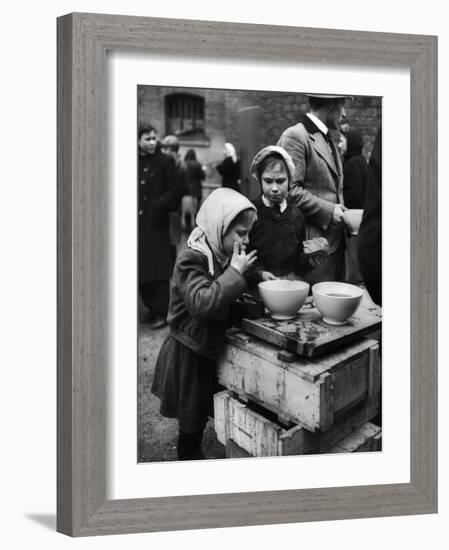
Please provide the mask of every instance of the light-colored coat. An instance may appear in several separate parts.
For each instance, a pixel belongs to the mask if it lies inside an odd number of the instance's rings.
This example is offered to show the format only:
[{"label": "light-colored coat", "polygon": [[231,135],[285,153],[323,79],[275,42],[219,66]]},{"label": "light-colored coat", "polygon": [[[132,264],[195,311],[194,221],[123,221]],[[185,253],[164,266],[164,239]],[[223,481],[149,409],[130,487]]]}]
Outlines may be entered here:
[{"label": "light-colored coat", "polygon": [[343,237],[342,228],[332,222],[332,218],[335,204],[343,204],[343,174],[342,165],[334,143],[336,162],[334,160],[331,147],[324,136],[312,121],[306,115],[299,123],[286,129],[276,145],[283,147],[291,156],[295,165],[295,177],[290,192],[290,196],[293,202],[302,212],[306,220],[306,234],[308,239],[316,237],[324,237],[328,240],[331,253],[336,251]]}]

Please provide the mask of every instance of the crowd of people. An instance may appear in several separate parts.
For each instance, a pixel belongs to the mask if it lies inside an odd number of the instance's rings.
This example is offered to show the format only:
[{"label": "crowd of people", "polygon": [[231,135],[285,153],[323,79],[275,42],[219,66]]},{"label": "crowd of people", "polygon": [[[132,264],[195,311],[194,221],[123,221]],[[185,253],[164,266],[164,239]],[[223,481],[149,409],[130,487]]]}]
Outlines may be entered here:
[{"label": "crowd of people", "polygon": [[[170,331],[159,352],[152,391],[161,401],[161,415],[179,419],[178,460],[200,459],[202,435],[213,406],[213,394],[217,391],[216,360],[223,348],[232,305],[248,287],[254,287],[259,281],[283,278],[304,280],[310,283],[345,280],[346,241],[348,236],[345,212],[349,208],[364,208],[364,217],[360,229],[358,253],[361,277],[374,301],[381,305],[381,140],[379,131],[369,167],[362,154],[363,141],[359,131],[351,129],[344,133],[344,146],[339,148],[329,130],[339,130],[345,115],[345,96],[310,94],[310,112],[282,133],[276,145],[265,147],[254,156],[250,171],[252,177],[260,184],[260,196],[253,203],[240,192],[240,170],[238,157],[232,144],[226,142],[224,159],[216,167],[224,183],[201,203],[201,187],[205,174],[192,148],[181,160],[177,136],[168,136],[159,142],[155,127],[147,125],[139,127],[139,293],[148,315],[144,320],[155,330],[169,324]],[[326,244],[319,254],[309,258],[305,253],[303,242],[316,237]],[[179,230],[187,234],[186,242],[177,255],[175,250],[179,240]],[[178,234],[176,229],[175,212],[179,212]]]}]

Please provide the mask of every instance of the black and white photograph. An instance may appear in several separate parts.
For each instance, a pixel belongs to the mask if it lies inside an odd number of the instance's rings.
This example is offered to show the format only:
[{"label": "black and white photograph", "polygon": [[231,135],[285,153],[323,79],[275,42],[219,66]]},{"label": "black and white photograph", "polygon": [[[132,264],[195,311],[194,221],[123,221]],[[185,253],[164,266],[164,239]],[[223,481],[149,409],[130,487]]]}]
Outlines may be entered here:
[{"label": "black and white photograph", "polygon": [[449,519],[449,486],[445,466],[449,459],[444,419],[448,417],[449,350],[438,334],[447,324],[449,263],[445,260],[449,168],[444,159],[449,140],[444,124],[449,90],[449,43],[444,3],[434,0],[409,6],[387,0],[307,3],[229,0],[225,2],[62,0],[55,2],[7,2],[3,17],[2,156],[2,363],[5,374],[2,399],[2,538],[5,549],[37,547],[47,550],[144,550],[272,550],[282,545],[323,549],[378,550],[398,542],[409,550],[444,547]]},{"label": "black and white photograph", "polygon": [[381,355],[382,299],[382,98],[316,90],[285,92],[138,85],[137,90],[136,151],[138,182],[138,275],[136,298],[138,305],[137,377],[138,435],[137,459],[139,463],[382,451],[382,378]]}]

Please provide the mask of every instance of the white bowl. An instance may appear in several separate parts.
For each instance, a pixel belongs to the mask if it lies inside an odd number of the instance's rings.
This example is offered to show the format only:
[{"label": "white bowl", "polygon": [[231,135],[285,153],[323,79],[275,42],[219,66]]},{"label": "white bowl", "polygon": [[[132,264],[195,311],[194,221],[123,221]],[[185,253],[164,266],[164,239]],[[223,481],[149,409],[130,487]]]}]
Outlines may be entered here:
[{"label": "white bowl", "polygon": [[291,319],[295,317],[299,309],[303,306],[308,294],[310,285],[304,281],[284,280],[273,280],[259,283],[259,292],[265,306],[271,313],[271,317],[282,320],[287,319]]},{"label": "white bowl", "polygon": [[360,226],[363,214],[363,209],[349,209],[344,212],[347,225],[351,233],[355,235],[357,234]]},{"label": "white bowl", "polygon": [[315,284],[312,288],[312,292],[315,304],[322,315],[325,322],[334,325],[343,325],[357,310],[361,302],[364,292],[363,290],[354,285],[338,282],[324,282]]}]

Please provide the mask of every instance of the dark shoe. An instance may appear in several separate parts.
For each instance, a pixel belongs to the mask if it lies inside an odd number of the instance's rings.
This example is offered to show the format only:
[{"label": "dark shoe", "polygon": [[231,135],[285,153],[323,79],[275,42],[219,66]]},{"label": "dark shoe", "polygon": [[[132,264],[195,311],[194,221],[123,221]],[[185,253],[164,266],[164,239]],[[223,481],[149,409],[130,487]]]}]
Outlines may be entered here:
[{"label": "dark shoe", "polygon": [[178,460],[182,461],[187,460],[201,460],[207,458],[202,454],[201,443],[202,443],[203,429],[198,432],[193,434],[182,432],[179,433],[177,448]]},{"label": "dark shoe", "polygon": [[150,329],[153,330],[157,330],[163,328],[167,325],[167,321],[165,317],[159,316],[155,316],[153,320],[150,324]]}]

